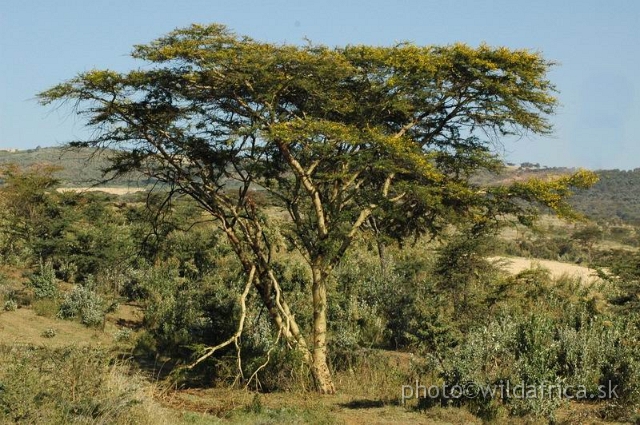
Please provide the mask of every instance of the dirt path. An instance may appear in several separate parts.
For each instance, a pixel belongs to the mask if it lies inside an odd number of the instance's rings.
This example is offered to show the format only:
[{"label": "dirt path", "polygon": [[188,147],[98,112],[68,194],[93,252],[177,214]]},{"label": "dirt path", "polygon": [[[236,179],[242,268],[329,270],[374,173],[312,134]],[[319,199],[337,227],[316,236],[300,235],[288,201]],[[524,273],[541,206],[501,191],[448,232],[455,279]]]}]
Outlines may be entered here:
[{"label": "dirt path", "polygon": [[487,258],[505,270],[513,274],[517,274],[524,270],[539,267],[549,270],[553,278],[558,278],[563,275],[567,275],[580,278],[583,283],[591,283],[598,280],[598,278],[595,270],[590,268],[578,265],[549,260],[535,259],[520,257],[492,257]]},{"label": "dirt path", "polygon": [[129,187],[65,187],[56,189],[60,192],[102,192],[117,195],[123,195],[140,192],[147,190],[147,188]]}]

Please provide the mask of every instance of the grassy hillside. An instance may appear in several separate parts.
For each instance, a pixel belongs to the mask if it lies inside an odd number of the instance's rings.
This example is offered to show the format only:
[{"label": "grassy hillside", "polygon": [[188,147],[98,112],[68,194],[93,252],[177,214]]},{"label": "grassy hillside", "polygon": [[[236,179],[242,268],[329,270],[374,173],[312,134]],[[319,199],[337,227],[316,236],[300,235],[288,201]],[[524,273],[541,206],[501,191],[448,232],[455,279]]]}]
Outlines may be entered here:
[{"label": "grassy hillside", "polygon": [[[68,149],[57,147],[47,148],[33,149],[14,152],[0,151],[0,164],[14,163],[22,167],[26,167],[36,164],[49,164],[58,166],[62,168],[56,175],[63,187],[86,187],[94,185],[103,180],[102,170],[108,166],[108,151],[98,155],[92,155],[92,149]],[[117,178],[103,186],[144,186],[149,182],[141,175],[132,174],[129,178]]]},{"label": "grassy hillside", "polygon": [[[593,220],[611,222],[622,222],[636,225],[640,223],[640,167],[631,171],[617,170],[597,170],[596,172],[600,178],[599,182],[589,189],[576,192],[570,201],[574,208]],[[477,176],[477,181],[482,184],[507,183],[511,181],[522,181],[531,178],[547,178],[572,173],[575,169],[560,167],[549,168],[517,167],[509,167],[506,171],[499,175],[487,173]]]},{"label": "grassy hillside", "polygon": [[572,202],[577,209],[595,220],[620,221],[635,224],[640,224],[640,167],[631,171],[611,170],[602,170],[597,172],[600,178],[599,182],[588,190],[576,194]]},{"label": "grassy hillside", "polygon": [[[606,170],[597,171],[601,180],[592,188],[575,194],[572,203],[576,209],[594,220],[619,221],[635,224],[640,223],[640,168],[632,171]],[[91,149],[68,149],[53,147],[12,152],[0,151],[0,163],[15,163],[21,166],[46,163],[61,166],[62,170],[55,176],[61,180],[62,187],[90,187],[103,179],[101,170],[108,166],[108,152],[93,156]],[[525,180],[532,177],[544,178],[571,173],[574,169],[561,167],[543,168],[532,166],[518,167],[510,166],[500,175],[485,173],[477,176],[476,181],[481,184],[490,184],[505,183],[516,180]],[[129,177],[116,179],[103,186],[109,187],[143,187],[149,182],[143,176],[134,174]]]}]

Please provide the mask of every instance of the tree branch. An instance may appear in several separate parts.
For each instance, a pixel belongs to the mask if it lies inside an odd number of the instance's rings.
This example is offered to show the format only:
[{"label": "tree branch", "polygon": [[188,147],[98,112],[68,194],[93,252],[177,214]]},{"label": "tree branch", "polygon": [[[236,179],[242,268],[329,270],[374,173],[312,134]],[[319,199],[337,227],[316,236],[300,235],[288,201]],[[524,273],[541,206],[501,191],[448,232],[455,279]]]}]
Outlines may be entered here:
[{"label": "tree branch", "polygon": [[220,344],[216,346],[208,348],[205,353],[189,366],[189,369],[193,369],[197,365],[211,356],[218,350],[227,346],[234,342],[236,346],[239,349],[238,341],[243,331],[244,326],[244,322],[246,318],[246,298],[253,282],[255,274],[256,268],[254,265],[250,271],[245,288],[240,298],[241,314],[236,331],[232,337]]}]

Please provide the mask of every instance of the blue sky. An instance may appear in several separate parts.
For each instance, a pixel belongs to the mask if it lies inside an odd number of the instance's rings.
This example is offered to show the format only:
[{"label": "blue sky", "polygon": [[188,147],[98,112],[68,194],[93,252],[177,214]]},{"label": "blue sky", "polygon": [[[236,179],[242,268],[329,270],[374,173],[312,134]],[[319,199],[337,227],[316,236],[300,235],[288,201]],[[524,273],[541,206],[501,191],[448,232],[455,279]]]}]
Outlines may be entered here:
[{"label": "blue sky", "polygon": [[582,166],[594,169],[605,168],[631,169],[640,167],[640,6],[638,0],[578,1],[468,0],[464,1],[398,0],[235,1],[101,0],[84,1],[2,0],[0,7],[0,148],[28,148],[57,145],[88,135],[81,120],[65,109],[54,110],[37,105],[35,94],[80,72],[96,68],[107,68],[124,71],[142,64],[127,57],[133,45],[150,41],[173,29],[195,23],[219,22],[239,33],[264,41],[302,43],[305,37],[317,43],[339,45],[360,43],[386,45],[402,41],[411,41],[420,44],[447,44],[460,41],[473,45],[482,43],[541,51],[548,59],[560,62],[549,75],[558,88],[561,107],[553,118],[556,130],[552,137],[505,141],[505,158],[512,162],[530,161],[552,166]]}]

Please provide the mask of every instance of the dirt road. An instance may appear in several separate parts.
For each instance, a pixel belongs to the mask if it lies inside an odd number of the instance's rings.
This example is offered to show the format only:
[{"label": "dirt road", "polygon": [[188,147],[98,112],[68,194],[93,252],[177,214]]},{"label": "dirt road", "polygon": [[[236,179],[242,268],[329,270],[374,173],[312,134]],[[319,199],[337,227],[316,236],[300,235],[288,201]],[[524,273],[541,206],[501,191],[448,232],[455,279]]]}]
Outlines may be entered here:
[{"label": "dirt road", "polygon": [[579,277],[583,283],[590,283],[599,279],[598,278],[595,270],[590,268],[574,264],[560,262],[551,260],[533,259],[521,257],[491,257],[489,260],[496,263],[502,268],[511,273],[516,274],[524,270],[532,268],[541,267],[549,270],[553,278],[557,278],[563,275],[568,275],[574,277]]}]

